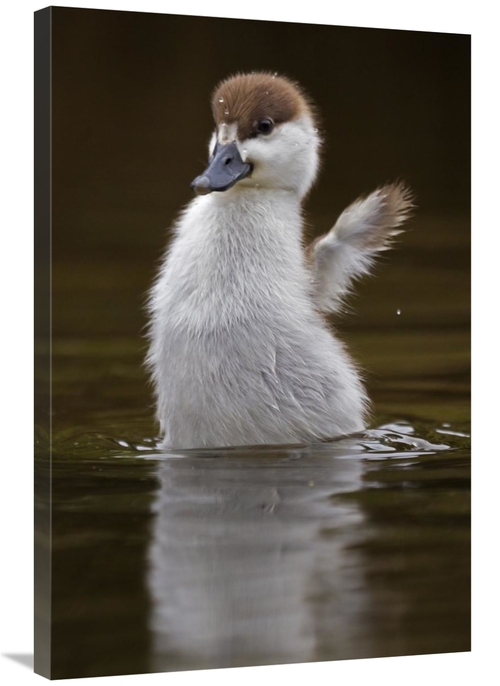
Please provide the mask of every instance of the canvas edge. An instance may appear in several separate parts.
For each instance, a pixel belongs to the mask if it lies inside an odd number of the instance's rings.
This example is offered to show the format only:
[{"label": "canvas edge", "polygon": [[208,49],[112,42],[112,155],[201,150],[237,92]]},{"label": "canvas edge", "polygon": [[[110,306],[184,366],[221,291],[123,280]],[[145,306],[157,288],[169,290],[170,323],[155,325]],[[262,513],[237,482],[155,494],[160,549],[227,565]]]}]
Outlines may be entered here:
[{"label": "canvas edge", "polygon": [[34,12],[34,421],[35,425],[34,438],[34,672],[47,678],[51,676],[51,596],[51,30],[52,8],[48,7]]}]

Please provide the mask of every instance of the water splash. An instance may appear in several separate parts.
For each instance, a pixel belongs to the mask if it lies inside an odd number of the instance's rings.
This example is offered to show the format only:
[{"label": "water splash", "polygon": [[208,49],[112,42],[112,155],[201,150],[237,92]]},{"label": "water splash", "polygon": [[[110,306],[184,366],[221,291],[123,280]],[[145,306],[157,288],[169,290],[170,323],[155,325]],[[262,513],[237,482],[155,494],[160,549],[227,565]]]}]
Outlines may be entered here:
[{"label": "water splash", "polygon": [[158,437],[135,435],[109,435],[99,432],[82,435],[71,432],[54,440],[54,454],[97,458],[101,459],[139,456],[152,459],[168,459],[174,457],[237,457],[249,455],[255,458],[279,454],[291,459],[300,459],[305,456],[328,457],[341,459],[357,456],[367,460],[389,460],[403,457],[412,458],[470,447],[470,433],[467,427],[457,426],[447,423],[415,423],[405,420],[399,420],[381,424],[359,433],[313,444],[226,447],[218,449],[184,450],[167,451],[161,448],[161,442]]}]

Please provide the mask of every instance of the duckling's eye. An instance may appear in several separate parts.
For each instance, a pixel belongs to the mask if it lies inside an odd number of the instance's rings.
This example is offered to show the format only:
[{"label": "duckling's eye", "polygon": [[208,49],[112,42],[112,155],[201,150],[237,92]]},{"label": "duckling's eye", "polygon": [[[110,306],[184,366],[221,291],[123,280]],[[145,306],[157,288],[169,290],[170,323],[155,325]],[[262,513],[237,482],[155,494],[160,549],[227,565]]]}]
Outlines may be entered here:
[{"label": "duckling's eye", "polygon": [[257,127],[257,131],[260,133],[265,134],[269,134],[274,128],[274,124],[273,120],[269,118],[266,118],[258,122]]}]

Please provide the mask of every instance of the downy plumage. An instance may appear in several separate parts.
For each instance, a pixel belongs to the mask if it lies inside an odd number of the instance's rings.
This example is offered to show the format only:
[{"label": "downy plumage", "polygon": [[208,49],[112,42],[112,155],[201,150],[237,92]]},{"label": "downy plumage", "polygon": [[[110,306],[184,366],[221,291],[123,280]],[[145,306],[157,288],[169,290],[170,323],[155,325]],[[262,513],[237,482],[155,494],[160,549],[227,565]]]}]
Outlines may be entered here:
[{"label": "downy plumage", "polygon": [[345,209],[332,229],[303,250],[301,203],[316,178],[321,143],[312,106],[297,84],[282,77],[260,73],[233,76],[220,84],[213,95],[212,106],[216,128],[209,145],[209,166],[191,185],[198,195],[181,214],[155,285],[150,294],[150,347],[147,360],[153,379],[164,447],[193,448],[258,444],[311,442],[361,430],[365,425],[368,399],[358,371],[342,343],[330,331],[322,313],[338,312],[356,279],[368,274],[379,251],[387,249],[411,210],[410,192],[400,183],[384,186]]}]

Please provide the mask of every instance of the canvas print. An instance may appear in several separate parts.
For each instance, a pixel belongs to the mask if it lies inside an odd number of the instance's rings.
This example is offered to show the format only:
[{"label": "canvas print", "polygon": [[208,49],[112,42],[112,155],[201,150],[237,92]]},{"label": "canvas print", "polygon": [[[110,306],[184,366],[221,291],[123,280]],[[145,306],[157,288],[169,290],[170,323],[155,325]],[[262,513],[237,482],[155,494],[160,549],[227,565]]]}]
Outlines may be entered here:
[{"label": "canvas print", "polygon": [[469,651],[470,647],[470,35],[50,7],[35,13],[35,671],[53,679]]}]

